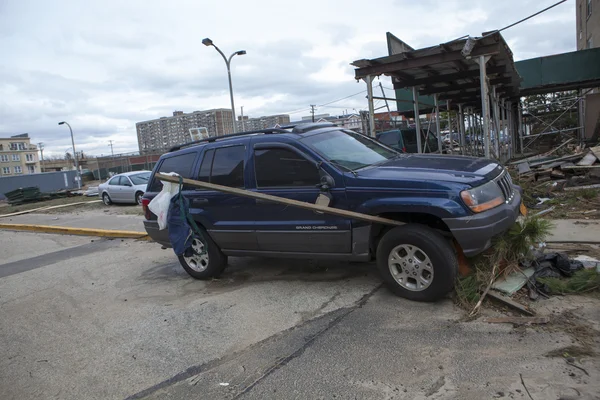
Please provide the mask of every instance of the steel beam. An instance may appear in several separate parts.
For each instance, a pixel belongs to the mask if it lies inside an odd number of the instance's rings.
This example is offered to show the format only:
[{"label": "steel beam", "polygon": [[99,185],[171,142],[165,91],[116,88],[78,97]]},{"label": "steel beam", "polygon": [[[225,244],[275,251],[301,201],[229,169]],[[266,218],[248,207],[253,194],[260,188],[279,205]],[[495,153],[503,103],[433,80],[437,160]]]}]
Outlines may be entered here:
[{"label": "steel beam", "polygon": [[441,155],[442,151],[442,144],[441,135],[440,120],[439,107],[439,103],[437,94],[435,94],[434,97],[435,110],[436,128],[437,133],[438,149]]},{"label": "steel beam", "polygon": [[418,89],[415,87],[412,88],[413,100],[414,109],[415,117],[414,115],[416,131],[416,136],[418,151],[418,153],[422,153],[421,140],[421,131],[420,116],[419,118],[420,113],[419,108]]},{"label": "steel beam", "polygon": [[484,153],[486,158],[490,158],[490,128],[489,123],[490,117],[489,102],[488,104],[489,98],[486,69],[486,63],[489,61],[490,57],[489,55],[480,55],[477,61],[479,65],[480,73],[481,100],[482,104],[483,129],[484,143]]},{"label": "steel beam", "polygon": [[368,100],[369,118],[369,136],[375,137],[375,126],[374,113],[373,90],[372,84],[373,76],[369,75],[364,78],[367,85],[367,96]]},{"label": "steel beam", "polygon": [[461,151],[461,155],[465,155],[466,140],[465,137],[464,119],[463,108],[462,104],[458,104],[458,111],[459,131],[460,137]]}]

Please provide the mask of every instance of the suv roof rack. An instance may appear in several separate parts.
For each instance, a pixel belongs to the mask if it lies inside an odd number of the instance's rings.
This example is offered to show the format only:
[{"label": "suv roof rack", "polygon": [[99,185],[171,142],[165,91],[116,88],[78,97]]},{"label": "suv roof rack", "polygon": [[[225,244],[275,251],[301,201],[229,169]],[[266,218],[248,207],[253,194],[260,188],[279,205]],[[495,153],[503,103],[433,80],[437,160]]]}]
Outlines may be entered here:
[{"label": "suv roof rack", "polygon": [[290,133],[289,131],[279,128],[268,128],[265,129],[250,131],[236,133],[219,136],[211,137],[190,142],[180,145],[172,147],[169,151],[170,152],[176,151],[186,147],[197,145],[202,143],[213,142],[218,140],[236,137],[252,134],[256,134],[261,133],[265,134],[282,133]]},{"label": "suv roof rack", "polygon": [[309,123],[304,123],[298,124],[293,127],[292,133],[305,133],[309,131],[321,128],[329,127],[333,127],[337,126],[334,123],[330,122],[319,122],[315,123],[311,122]]}]

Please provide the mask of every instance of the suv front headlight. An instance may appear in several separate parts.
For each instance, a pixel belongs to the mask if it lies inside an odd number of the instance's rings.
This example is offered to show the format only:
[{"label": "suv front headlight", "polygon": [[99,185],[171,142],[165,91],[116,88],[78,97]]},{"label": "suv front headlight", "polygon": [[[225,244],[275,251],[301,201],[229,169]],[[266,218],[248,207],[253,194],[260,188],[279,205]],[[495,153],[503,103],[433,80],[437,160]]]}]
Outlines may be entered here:
[{"label": "suv front headlight", "polygon": [[464,203],[474,212],[479,213],[493,208],[503,203],[504,201],[504,196],[498,184],[494,181],[490,181],[483,185],[467,190],[461,191],[461,197]]}]

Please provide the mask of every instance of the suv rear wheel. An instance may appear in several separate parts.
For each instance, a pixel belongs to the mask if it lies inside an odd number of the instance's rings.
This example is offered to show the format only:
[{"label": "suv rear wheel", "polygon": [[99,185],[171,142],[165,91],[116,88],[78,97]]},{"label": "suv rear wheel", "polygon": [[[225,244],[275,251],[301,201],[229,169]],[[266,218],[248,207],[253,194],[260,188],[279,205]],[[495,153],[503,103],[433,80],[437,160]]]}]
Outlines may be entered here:
[{"label": "suv rear wheel", "polygon": [[227,264],[227,258],[202,228],[200,228],[204,239],[204,243],[198,236],[194,237],[192,245],[193,254],[189,256],[183,255],[178,256],[180,263],[189,275],[196,279],[204,280],[217,277],[223,272]]},{"label": "suv rear wheel", "polygon": [[383,279],[391,290],[397,295],[411,300],[422,301],[435,301],[446,295],[453,287],[458,267],[457,257],[449,242],[436,231],[425,226],[414,224],[410,224],[389,230],[380,241],[377,250],[377,265]]}]

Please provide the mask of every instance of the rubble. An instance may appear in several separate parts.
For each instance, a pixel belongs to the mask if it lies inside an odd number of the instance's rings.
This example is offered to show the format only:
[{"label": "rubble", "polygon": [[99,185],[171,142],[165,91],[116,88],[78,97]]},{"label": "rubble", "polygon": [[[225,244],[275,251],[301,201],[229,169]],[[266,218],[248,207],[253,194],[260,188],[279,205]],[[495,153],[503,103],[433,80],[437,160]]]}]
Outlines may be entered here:
[{"label": "rubble", "polygon": [[[520,160],[514,162],[510,164],[515,167],[519,180],[531,182],[542,183],[552,181],[564,181],[562,187],[566,190],[579,190],[600,188],[600,145],[586,149],[571,143],[573,140],[568,140],[560,146],[553,150],[544,154],[536,155]],[[557,155],[559,148],[564,153],[561,155]]]}]

